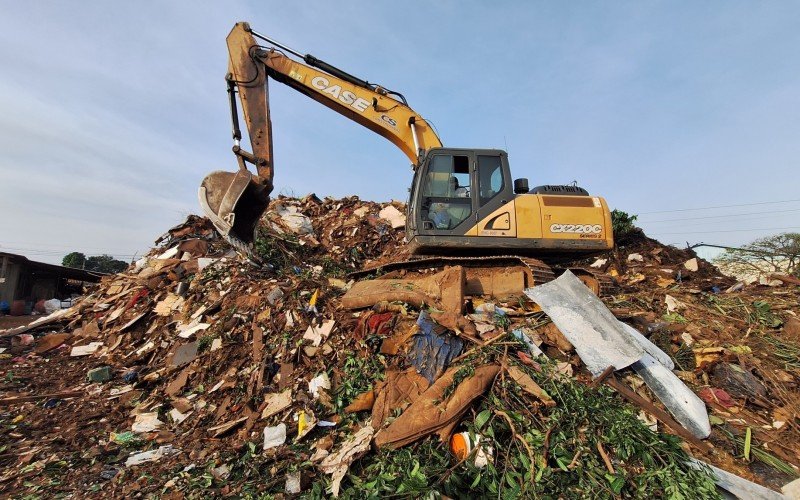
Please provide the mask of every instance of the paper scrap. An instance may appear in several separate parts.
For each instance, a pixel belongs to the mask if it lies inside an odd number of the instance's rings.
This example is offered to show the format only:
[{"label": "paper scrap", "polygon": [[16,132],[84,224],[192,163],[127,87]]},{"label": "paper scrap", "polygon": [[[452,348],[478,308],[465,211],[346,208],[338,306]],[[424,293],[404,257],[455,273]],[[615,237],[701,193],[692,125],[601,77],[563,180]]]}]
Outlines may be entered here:
[{"label": "paper scrap", "polygon": [[142,413],[137,415],[131,429],[134,432],[142,433],[151,432],[159,429],[165,424],[158,419],[158,412],[150,412],[148,413]]},{"label": "paper scrap", "polygon": [[287,408],[291,405],[292,401],[291,389],[288,389],[282,392],[269,394],[266,396],[264,401],[266,405],[262,413],[261,418],[267,418],[280,412]]},{"label": "paper scrap", "polygon": [[281,423],[273,427],[265,427],[263,432],[264,436],[264,440],[263,449],[265,450],[279,446],[285,443],[287,435],[286,434],[286,427],[285,423]]},{"label": "paper scrap", "polygon": [[86,345],[79,346],[75,346],[71,349],[70,356],[73,357],[84,356],[92,354],[98,350],[104,344],[101,342],[93,342]]},{"label": "paper scrap", "polygon": [[317,327],[310,325],[303,336],[303,339],[312,341],[312,346],[319,346],[330,334],[335,324],[335,320],[325,320],[321,326]]}]

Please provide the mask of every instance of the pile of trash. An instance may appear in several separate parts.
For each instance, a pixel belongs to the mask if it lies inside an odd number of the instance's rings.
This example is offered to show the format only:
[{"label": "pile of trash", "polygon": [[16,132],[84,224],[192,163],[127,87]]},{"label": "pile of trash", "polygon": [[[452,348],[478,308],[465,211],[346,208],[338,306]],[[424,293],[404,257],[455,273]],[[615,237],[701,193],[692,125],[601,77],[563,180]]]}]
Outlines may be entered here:
[{"label": "pile of trash", "polygon": [[394,272],[371,279],[353,279],[349,273],[405,258],[403,205],[309,196],[302,199],[277,198],[262,219],[251,257],[238,256],[205,219],[193,216],[158,239],[153,250],[122,273],[107,277],[81,300],[30,325],[0,333],[0,436],[0,492],[14,495],[89,492],[105,495],[257,495],[361,498],[365,496],[469,496],[521,497],[718,496],[720,486],[741,497],[783,498],[776,490],[796,488],[800,461],[800,325],[797,286],[743,286],[690,252],[662,245],[635,231],[609,253],[579,264],[611,276],[617,287],[598,300],[570,272],[515,297],[469,296],[461,266]]}]

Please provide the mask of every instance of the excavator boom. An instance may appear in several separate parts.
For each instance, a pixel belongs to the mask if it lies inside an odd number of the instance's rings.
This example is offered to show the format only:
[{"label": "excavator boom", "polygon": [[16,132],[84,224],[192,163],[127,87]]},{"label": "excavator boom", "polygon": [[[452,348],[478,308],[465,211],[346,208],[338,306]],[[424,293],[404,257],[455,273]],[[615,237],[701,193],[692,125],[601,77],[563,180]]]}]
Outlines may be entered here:
[{"label": "excavator boom", "polygon": [[[440,139],[428,122],[408,106],[403,96],[353,76],[310,55],[303,55],[251,30],[247,23],[237,23],[227,38],[229,61],[227,78],[233,128],[234,152],[240,165],[237,173],[220,171],[212,172],[202,182],[199,193],[201,207],[218,230],[239,248],[252,242],[258,220],[268,204],[274,176],[271,123],[269,105],[268,80],[275,79],[386,138],[398,147],[416,167],[428,149],[442,146]],[[252,150],[248,152],[242,148],[236,94],[238,94]],[[302,58],[303,62],[290,58],[280,49]],[[252,175],[245,163],[255,165],[257,175]],[[267,42],[269,46],[261,46],[255,38]]]}]

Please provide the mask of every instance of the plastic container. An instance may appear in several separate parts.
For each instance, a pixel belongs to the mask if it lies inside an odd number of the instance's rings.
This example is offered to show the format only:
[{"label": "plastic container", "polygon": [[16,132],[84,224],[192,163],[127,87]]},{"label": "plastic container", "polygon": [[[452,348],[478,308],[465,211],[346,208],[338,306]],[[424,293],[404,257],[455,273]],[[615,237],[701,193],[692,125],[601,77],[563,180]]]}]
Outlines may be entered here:
[{"label": "plastic container", "polygon": [[[485,467],[493,458],[493,450],[491,446],[479,446],[482,436],[478,434],[470,436],[470,432],[464,432],[456,433],[451,436],[450,443],[450,448],[454,455],[460,460],[465,460],[472,454],[474,465],[479,468]],[[473,453],[474,447],[480,448]]]}]

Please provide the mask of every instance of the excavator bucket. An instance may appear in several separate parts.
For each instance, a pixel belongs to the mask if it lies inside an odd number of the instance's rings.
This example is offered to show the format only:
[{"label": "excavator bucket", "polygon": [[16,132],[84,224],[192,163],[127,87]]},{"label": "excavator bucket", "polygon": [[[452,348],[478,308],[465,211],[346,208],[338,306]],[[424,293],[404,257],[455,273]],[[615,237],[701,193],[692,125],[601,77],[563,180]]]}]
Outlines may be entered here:
[{"label": "excavator bucket", "polygon": [[219,232],[231,242],[240,242],[248,245],[254,241],[256,224],[269,204],[269,195],[264,186],[255,182],[253,176],[249,171],[242,169],[235,173],[220,171],[215,171],[206,176],[202,182],[198,193],[200,204],[205,214],[212,222]]}]

